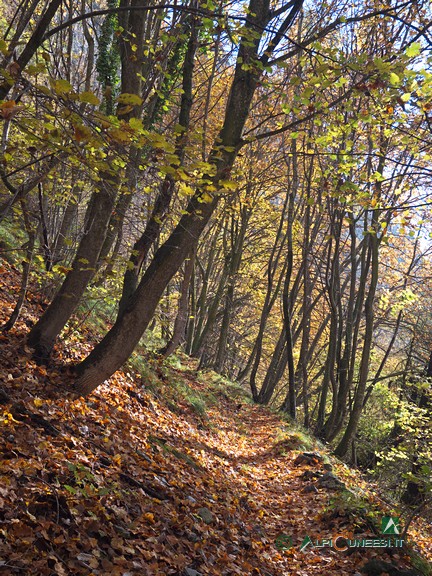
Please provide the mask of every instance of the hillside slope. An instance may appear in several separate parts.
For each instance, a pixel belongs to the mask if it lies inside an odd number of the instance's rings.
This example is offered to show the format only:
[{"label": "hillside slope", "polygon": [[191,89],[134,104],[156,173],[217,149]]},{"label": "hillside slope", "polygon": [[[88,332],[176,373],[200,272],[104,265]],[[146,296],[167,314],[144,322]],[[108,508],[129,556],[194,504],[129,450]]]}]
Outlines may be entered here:
[{"label": "hillside slope", "polygon": [[[348,469],[316,451],[303,434],[291,429],[276,415],[249,402],[245,392],[213,374],[197,374],[190,364],[176,367],[156,363],[145,377],[133,371],[119,373],[88,399],[74,399],[64,387],[69,377],[60,363],[80,358],[92,342],[65,342],[57,351],[57,358],[49,368],[38,366],[31,360],[31,351],[22,344],[30,322],[34,319],[37,304],[30,293],[28,305],[17,325],[9,334],[0,334],[0,399],[1,407],[0,466],[0,574],[151,576],[247,575],[276,576],[280,575],[389,574],[399,576],[422,573],[412,569],[407,549],[352,548],[344,552],[328,546],[300,548],[308,535],[314,541],[342,535],[348,538],[384,538],[372,535],[373,525],[379,525],[381,517],[395,514],[383,504],[382,512],[370,504],[373,514],[364,513],[355,494],[361,493],[375,499],[365,483]],[[14,288],[19,280],[17,272],[5,264],[0,279],[0,324],[4,323],[13,308]],[[432,559],[432,540],[424,525],[414,524],[408,538],[427,558]]]}]

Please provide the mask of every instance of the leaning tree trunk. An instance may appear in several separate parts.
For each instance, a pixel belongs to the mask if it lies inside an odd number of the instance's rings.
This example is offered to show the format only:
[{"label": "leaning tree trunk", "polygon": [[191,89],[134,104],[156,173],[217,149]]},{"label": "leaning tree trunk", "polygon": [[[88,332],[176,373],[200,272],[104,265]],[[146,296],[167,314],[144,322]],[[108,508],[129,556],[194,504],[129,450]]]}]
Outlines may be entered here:
[{"label": "leaning tree trunk", "polygon": [[[153,316],[155,310],[167,285],[185,259],[190,248],[190,238],[198,238],[217,205],[217,199],[208,204],[199,203],[198,196],[191,200],[188,212],[182,219],[167,241],[160,247],[151,263],[147,269],[138,287],[130,299],[127,306],[117,320],[112,328],[84,361],[76,367],[78,378],[76,385],[76,391],[84,395],[90,393],[100,384],[114,373],[128,358],[132,353]],[[198,206],[201,210],[201,214],[197,215]]]},{"label": "leaning tree trunk", "polygon": [[[185,213],[168,239],[158,250],[122,314],[117,319],[113,327],[85,360],[76,368],[78,376],[76,387],[77,393],[88,394],[109,377],[128,359],[148,325],[168,283],[182,264],[191,248],[196,246],[200,236],[218,204],[218,193],[208,202],[203,201],[203,194],[210,195],[205,185],[196,191],[189,203]],[[242,133],[261,72],[258,67],[244,66],[243,62],[256,62],[263,32],[270,18],[269,0],[250,0],[248,18],[245,27],[245,32],[240,43],[234,77],[227,103],[224,122],[209,159],[216,169],[215,174],[210,180],[213,186],[220,187],[219,181],[226,179],[229,175],[242,143]],[[292,5],[291,10],[283,24],[283,32],[291,24],[301,7],[303,1],[299,0]],[[273,40],[265,53],[265,60],[277,44]]]},{"label": "leaning tree trunk", "polygon": [[[18,70],[18,74],[20,75],[43,42],[45,34],[51,22],[61,5],[63,0],[52,0],[48,5],[45,11],[41,17],[34,31],[16,61],[16,69]],[[4,100],[10,91],[14,84],[7,78],[0,86],[0,100]],[[14,40],[11,47],[10,54],[14,54]]]}]

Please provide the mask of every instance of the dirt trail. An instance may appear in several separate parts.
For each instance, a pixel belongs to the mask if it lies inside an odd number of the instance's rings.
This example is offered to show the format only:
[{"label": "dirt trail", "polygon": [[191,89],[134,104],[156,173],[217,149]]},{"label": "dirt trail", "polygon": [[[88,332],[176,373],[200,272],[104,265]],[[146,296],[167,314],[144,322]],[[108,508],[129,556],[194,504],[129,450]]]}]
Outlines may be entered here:
[{"label": "dirt trail", "polygon": [[[318,476],[327,472],[320,457],[303,458],[302,438],[268,410],[248,403],[243,396],[230,399],[221,382],[216,385],[212,375],[199,376],[192,371],[154,365],[155,382],[150,382],[133,372],[118,373],[87,400],[74,400],[62,390],[69,374],[61,366],[84,355],[92,343],[90,334],[78,342],[71,336],[58,350],[52,366],[48,368],[35,365],[24,343],[29,324],[38,314],[37,303],[30,293],[30,302],[13,331],[0,337],[0,575],[69,576],[151,576],[247,575],[264,576],[354,575],[373,555],[400,567],[406,565],[405,552],[396,551],[390,556],[382,549],[345,553],[329,548],[299,548],[307,534],[314,540],[357,531],[356,538],[372,534],[362,518],[337,512],[332,502],[339,491],[327,486],[317,486]],[[0,279],[0,323],[5,320],[13,305],[13,284],[18,277],[12,273]],[[198,410],[176,391],[176,382],[203,399],[211,388],[214,399],[205,410]],[[432,540],[425,535],[421,542],[425,551]]]}]

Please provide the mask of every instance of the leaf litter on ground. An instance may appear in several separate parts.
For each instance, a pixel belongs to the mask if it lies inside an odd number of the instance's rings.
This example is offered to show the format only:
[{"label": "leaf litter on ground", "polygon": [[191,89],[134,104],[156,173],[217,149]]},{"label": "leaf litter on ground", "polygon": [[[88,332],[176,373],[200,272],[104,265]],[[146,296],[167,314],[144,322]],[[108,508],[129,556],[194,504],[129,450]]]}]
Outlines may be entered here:
[{"label": "leaf litter on ground", "polygon": [[[174,393],[175,404],[163,400],[170,397],[170,380],[182,380],[183,385],[205,396],[212,375],[198,375],[192,365],[181,370],[166,365],[156,395],[143,378],[131,370],[120,371],[87,399],[76,399],[66,390],[71,373],[63,366],[84,356],[95,342],[92,333],[76,342],[72,337],[57,346],[53,363],[47,367],[36,365],[24,341],[28,328],[41,311],[37,296],[30,291],[23,315],[10,333],[0,333],[0,424],[0,574],[69,575],[85,576],[246,575],[264,576],[358,574],[365,562],[377,557],[403,568],[411,564],[406,550],[356,549],[341,553],[333,548],[310,548],[303,552],[299,549],[306,535],[313,539],[330,538],[336,534],[370,537],[371,529],[364,520],[331,509],[332,489],[314,482],[328,471],[321,457],[298,459],[304,451],[289,432],[281,442],[281,431],[288,427],[279,417],[265,408],[231,397],[220,387],[204,415]],[[0,278],[0,324],[4,323],[12,310],[20,274],[6,263]],[[360,490],[379,505],[379,497],[357,473],[335,463],[338,477],[350,488]],[[432,539],[425,523],[414,523],[409,534],[425,557],[432,559]],[[281,535],[289,545],[280,547]]]}]

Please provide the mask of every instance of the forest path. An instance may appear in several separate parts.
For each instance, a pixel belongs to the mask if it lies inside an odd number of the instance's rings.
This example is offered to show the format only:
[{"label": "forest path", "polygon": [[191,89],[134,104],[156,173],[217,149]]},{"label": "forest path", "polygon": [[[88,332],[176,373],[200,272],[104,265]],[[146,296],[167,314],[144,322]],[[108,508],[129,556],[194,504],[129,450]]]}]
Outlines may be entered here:
[{"label": "forest path", "polygon": [[[372,556],[400,566],[408,565],[405,552],[396,550],[389,556],[383,548],[342,552],[330,547],[299,549],[306,536],[314,540],[357,531],[356,538],[371,536],[370,528],[357,512],[347,512],[347,493],[320,483],[319,477],[327,472],[321,455],[303,456],[305,437],[267,409],[250,403],[245,391],[212,373],[197,374],[185,358],[181,367],[135,356],[134,366],[119,372],[87,399],[73,399],[63,388],[68,375],[61,365],[82,358],[95,341],[91,330],[79,342],[71,329],[49,368],[35,365],[24,342],[28,327],[38,313],[38,300],[30,293],[24,313],[10,334],[0,334],[0,575],[73,576],[157,576],[242,575],[264,576],[355,575]],[[19,276],[12,268],[0,277],[0,323],[4,322],[12,308]],[[367,485],[342,465],[335,465],[336,474],[351,487],[366,489]],[[430,538],[426,534],[416,542],[432,555]],[[137,365],[146,368],[138,374]]]}]

